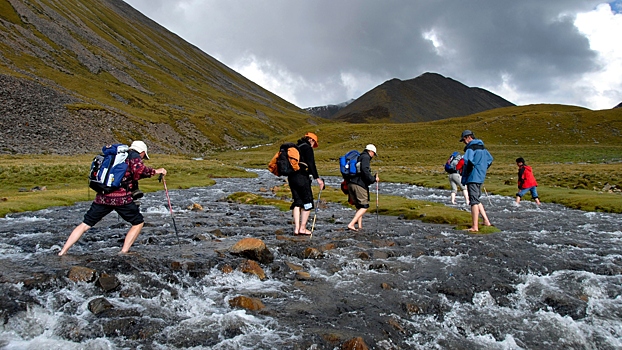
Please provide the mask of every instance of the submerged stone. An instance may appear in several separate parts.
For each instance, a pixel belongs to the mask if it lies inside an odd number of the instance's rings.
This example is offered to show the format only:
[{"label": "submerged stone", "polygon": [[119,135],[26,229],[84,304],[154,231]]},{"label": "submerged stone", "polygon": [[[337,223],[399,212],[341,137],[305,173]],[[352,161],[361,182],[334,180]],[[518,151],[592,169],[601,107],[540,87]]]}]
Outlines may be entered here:
[{"label": "submerged stone", "polygon": [[253,274],[260,278],[260,280],[265,280],[266,278],[265,273],[258,263],[252,260],[246,260],[242,262],[238,268],[241,272],[249,274]]},{"label": "submerged stone", "polygon": [[237,307],[242,308],[253,311],[264,309],[265,305],[258,299],[244,296],[239,296],[229,300],[229,305],[232,307]]},{"label": "submerged stone", "polygon": [[102,298],[97,298],[90,301],[88,305],[88,309],[94,314],[96,315],[100,314],[105,311],[113,308],[114,307],[106,298],[100,297]]},{"label": "submerged stone", "polygon": [[357,337],[349,340],[345,342],[344,343],[341,348],[343,350],[367,350],[369,349],[362,337]]},{"label": "submerged stone", "polygon": [[69,279],[75,282],[93,282],[96,277],[96,271],[92,269],[86,267],[80,266],[74,266],[69,270],[68,275]]},{"label": "submerged stone", "polygon": [[105,292],[109,292],[115,290],[121,284],[117,277],[113,275],[103,274],[98,278],[97,283],[104,291]]}]

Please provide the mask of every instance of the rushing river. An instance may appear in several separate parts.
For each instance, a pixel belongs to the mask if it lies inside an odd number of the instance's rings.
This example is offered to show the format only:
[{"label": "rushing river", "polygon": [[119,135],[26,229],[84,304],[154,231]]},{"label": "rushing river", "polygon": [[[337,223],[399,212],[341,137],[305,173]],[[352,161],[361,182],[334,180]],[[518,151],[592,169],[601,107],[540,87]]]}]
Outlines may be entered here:
[{"label": "rushing river", "polygon": [[[445,226],[374,214],[375,196],[361,232],[354,233],[345,229],[355,211],[332,203],[320,206],[312,239],[291,237],[291,214],[272,207],[243,205],[222,200],[232,192],[246,191],[273,197],[269,189],[284,182],[263,170],[256,179],[219,179],[213,187],[169,191],[180,241],[179,245],[164,192],[149,193],[140,201],[146,224],[130,255],[117,255],[129,226],[113,213],[89,231],[63,258],[56,255],[74,226],[80,222],[90,203],[10,215],[0,220],[0,310],[2,317],[0,349],[338,349],[350,338],[360,337],[373,349],[622,349],[622,215],[575,211],[545,202],[540,208],[528,200],[514,206],[513,198],[494,195],[482,197],[490,220],[501,232],[488,235],[474,235]],[[274,263],[263,265],[266,280],[241,272],[236,268],[243,259],[227,253],[227,249],[244,237],[261,238],[274,255]],[[380,195],[391,194],[449,204],[449,191],[398,184],[380,183]],[[81,266],[116,277],[121,284],[109,292],[92,282],[73,282],[67,275],[72,266]],[[229,301],[240,295],[259,299],[266,307],[256,312],[230,306]],[[97,314],[90,310],[90,303],[104,296],[112,308]],[[304,251],[315,247],[320,254],[310,258]],[[338,188],[339,178],[328,178],[327,185]],[[197,202],[204,210],[188,209]],[[456,207],[466,210],[462,197]],[[233,272],[224,270],[225,265],[233,266]]]}]

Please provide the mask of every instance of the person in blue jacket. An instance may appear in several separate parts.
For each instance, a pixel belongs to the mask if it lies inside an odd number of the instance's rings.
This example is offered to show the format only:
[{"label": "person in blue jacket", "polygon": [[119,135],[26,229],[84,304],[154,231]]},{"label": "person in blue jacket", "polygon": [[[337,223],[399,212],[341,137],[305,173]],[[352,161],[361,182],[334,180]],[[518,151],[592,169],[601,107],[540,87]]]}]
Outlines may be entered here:
[{"label": "person in blue jacket", "polygon": [[480,201],[482,186],[485,180],[487,171],[493,161],[493,158],[484,145],[483,141],[475,138],[473,132],[469,130],[464,130],[461,135],[460,142],[464,142],[466,145],[464,149],[465,152],[463,156],[464,163],[462,171],[462,178],[461,183],[467,186],[469,197],[469,202],[471,207],[472,223],[472,227],[467,231],[474,232],[478,232],[479,228],[479,216],[482,216],[485,226],[492,226],[487,216],[483,205]]}]

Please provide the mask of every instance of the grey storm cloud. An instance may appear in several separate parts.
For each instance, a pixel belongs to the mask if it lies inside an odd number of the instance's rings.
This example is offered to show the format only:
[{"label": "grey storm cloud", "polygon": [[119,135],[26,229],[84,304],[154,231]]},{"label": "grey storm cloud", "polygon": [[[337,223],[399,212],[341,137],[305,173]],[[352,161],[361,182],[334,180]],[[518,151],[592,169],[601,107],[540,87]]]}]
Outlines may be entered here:
[{"label": "grey storm cloud", "polygon": [[[554,89],[563,81],[571,81],[600,68],[596,52],[591,49],[589,40],[574,25],[576,13],[590,11],[605,1],[575,0],[385,0],[321,0],[307,1],[273,0],[266,1],[234,0],[221,1],[213,0],[127,0],[130,5],[226,64],[234,66],[249,56],[266,64],[262,70],[277,77],[285,71],[293,80],[300,80],[304,86],[292,92],[293,102],[302,107],[341,102],[357,96],[391,78],[411,79],[427,71],[440,73],[472,86],[490,88],[502,85],[509,76],[515,89],[532,95],[545,94],[556,96]],[[347,90],[342,78],[343,73],[363,77],[370,82],[364,91]],[[587,102],[576,100],[578,106]]]}]

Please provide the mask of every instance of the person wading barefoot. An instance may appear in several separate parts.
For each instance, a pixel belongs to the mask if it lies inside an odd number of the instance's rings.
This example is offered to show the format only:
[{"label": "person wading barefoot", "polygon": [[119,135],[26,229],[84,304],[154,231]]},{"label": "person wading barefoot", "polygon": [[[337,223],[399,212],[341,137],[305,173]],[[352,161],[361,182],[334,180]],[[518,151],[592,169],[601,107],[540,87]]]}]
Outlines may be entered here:
[{"label": "person wading barefoot", "polygon": [[313,148],[318,148],[318,138],[316,134],[308,132],[302,138],[298,140],[297,145],[300,155],[299,165],[301,169],[288,176],[288,181],[292,194],[293,202],[291,208],[294,221],[294,235],[305,235],[309,236],[313,233],[306,228],[310,213],[314,207],[314,203],[313,193],[311,187],[312,181],[310,178],[316,179],[321,189],[324,189],[324,181],[319,177],[315,162]]},{"label": "person wading barefoot", "polygon": [[480,201],[482,186],[486,177],[487,170],[493,162],[493,158],[484,145],[483,141],[475,138],[473,133],[469,130],[464,130],[459,141],[465,143],[464,154],[463,158],[464,162],[461,183],[467,186],[472,219],[472,227],[467,231],[474,232],[479,232],[479,216],[482,216],[485,226],[491,226],[483,205]]},{"label": "person wading barefoot", "polygon": [[138,179],[147,178],[157,174],[166,175],[167,171],[163,168],[155,169],[146,166],[142,163],[144,158],[149,159],[147,152],[147,145],[142,141],[134,141],[129,148],[127,159],[124,161],[129,164],[121,183],[121,188],[109,193],[98,193],[90,208],[84,216],[83,222],[76,227],[72,232],[58,255],[63,256],[80,239],[83,234],[112,211],[116,211],[123,219],[132,225],[127,234],[122,248],[120,253],[125,254],[129,253],[130,248],[138,237],[144,225],[144,219],[140,211],[139,207],[134,201],[132,192],[138,189]]},{"label": "person wading barefoot", "polygon": [[376,147],[372,144],[368,144],[358,158],[358,163],[360,163],[360,171],[350,177],[348,181],[349,202],[354,204],[357,210],[354,217],[347,227],[350,231],[357,231],[363,228],[362,221],[363,216],[369,208],[369,187],[370,185],[379,181],[378,174],[372,175],[372,171],[370,165],[371,159],[376,156],[377,152]]}]

